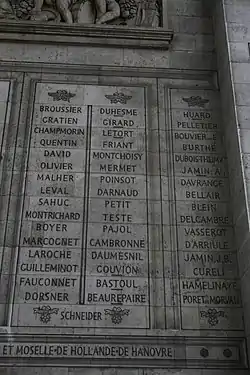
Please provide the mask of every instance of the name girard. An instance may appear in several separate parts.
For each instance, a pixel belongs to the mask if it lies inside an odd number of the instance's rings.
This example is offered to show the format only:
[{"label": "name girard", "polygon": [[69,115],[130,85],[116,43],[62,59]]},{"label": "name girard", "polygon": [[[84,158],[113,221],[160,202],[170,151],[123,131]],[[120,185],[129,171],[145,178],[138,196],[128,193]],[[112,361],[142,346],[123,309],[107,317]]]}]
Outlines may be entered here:
[{"label": "name girard", "polygon": [[133,120],[123,119],[119,119],[107,118],[103,120],[103,125],[106,126],[112,126],[118,128],[130,127],[134,126],[134,122]]}]

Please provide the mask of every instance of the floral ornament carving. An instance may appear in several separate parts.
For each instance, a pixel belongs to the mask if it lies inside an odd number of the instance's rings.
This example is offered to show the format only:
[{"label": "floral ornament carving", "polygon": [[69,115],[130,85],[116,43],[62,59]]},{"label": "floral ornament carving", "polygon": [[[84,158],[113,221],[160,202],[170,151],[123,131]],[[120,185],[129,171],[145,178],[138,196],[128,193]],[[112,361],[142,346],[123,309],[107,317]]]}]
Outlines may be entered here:
[{"label": "floral ornament carving", "polygon": [[54,99],[52,100],[55,101],[65,101],[70,102],[71,98],[72,98],[77,95],[75,94],[73,94],[66,90],[58,90],[55,92],[51,92],[47,94]]},{"label": "floral ornament carving", "polygon": [[136,0],[118,0],[121,10],[121,16],[126,19],[130,19],[135,17],[137,12],[138,5]]},{"label": "floral ornament carving", "polygon": [[205,108],[205,105],[210,102],[209,101],[208,99],[205,99],[200,96],[192,96],[188,98],[182,98],[183,101],[187,103],[189,107],[196,107]]},{"label": "floral ornament carving", "polygon": [[206,358],[209,356],[209,352],[208,349],[204,348],[203,347],[200,351],[200,353],[201,357]]},{"label": "floral ornament carving", "polygon": [[104,309],[105,315],[109,315],[111,316],[111,320],[113,324],[118,324],[122,323],[123,318],[124,316],[128,316],[130,312],[131,311],[127,309],[123,309],[119,307],[114,306],[112,309]]},{"label": "floral ornament carving", "polygon": [[52,308],[49,306],[47,306],[43,305],[45,306],[34,308],[33,309],[33,313],[40,316],[40,320],[41,322],[46,324],[50,322],[51,320],[51,315],[56,314],[58,314],[59,308]]},{"label": "floral ornament carving", "polygon": [[219,317],[226,317],[226,316],[225,312],[220,310],[216,310],[215,308],[211,308],[206,311],[201,311],[200,313],[200,317],[203,318],[207,318],[208,320],[209,325],[213,327],[219,324]]},{"label": "floral ornament carving", "polygon": [[224,350],[223,353],[224,357],[229,358],[231,358],[233,354],[231,350],[231,349],[228,348]]},{"label": "floral ornament carving", "polygon": [[127,102],[133,97],[131,96],[125,95],[124,93],[120,92],[116,92],[111,95],[105,95],[105,96],[109,101],[110,99],[111,104],[119,104],[117,103],[123,104],[127,104]]}]

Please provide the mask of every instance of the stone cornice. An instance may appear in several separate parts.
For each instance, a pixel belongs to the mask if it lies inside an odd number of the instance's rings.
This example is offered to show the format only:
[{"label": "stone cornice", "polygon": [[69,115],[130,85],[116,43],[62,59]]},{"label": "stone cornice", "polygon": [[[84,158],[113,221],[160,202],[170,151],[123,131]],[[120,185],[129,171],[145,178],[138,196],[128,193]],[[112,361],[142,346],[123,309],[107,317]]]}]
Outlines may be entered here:
[{"label": "stone cornice", "polygon": [[109,26],[85,25],[75,24],[73,25],[50,23],[43,24],[31,21],[27,22],[0,21],[0,41],[15,42],[57,44],[81,45],[96,46],[104,46],[126,48],[160,49],[164,50],[168,50],[170,44],[173,38],[173,31],[160,28],[146,28],[138,27],[134,28],[123,26]]}]

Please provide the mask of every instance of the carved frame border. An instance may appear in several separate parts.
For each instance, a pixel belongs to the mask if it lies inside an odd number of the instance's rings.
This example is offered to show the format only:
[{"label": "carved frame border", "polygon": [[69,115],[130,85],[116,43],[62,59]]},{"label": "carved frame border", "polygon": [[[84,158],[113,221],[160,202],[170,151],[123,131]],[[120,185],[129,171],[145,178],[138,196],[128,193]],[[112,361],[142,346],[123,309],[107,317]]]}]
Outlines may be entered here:
[{"label": "carved frame border", "polygon": [[52,24],[45,24],[34,22],[1,21],[0,26],[0,41],[15,42],[19,41],[24,42],[40,44],[57,44],[82,45],[101,46],[105,45],[111,47],[127,47],[134,48],[155,49],[168,50],[173,38],[174,34],[172,30],[166,30],[162,28],[147,28],[139,27],[113,26],[82,25]]}]

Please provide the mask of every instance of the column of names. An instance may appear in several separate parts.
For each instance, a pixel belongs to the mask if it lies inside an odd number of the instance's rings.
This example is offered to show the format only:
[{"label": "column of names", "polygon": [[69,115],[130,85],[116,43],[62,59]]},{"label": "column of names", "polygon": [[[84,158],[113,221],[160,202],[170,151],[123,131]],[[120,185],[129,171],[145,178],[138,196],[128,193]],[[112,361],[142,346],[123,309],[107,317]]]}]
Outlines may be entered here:
[{"label": "column of names", "polygon": [[67,325],[70,319],[71,306],[79,304],[79,294],[82,251],[82,231],[84,204],[86,132],[88,118],[87,114],[88,108],[83,105],[81,87],[74,85],[67,85],[66,91],[63,85],[37,83],[30,136],[29,154],[23,212],[15,296],[14,323],[18,319],[20,325],[41,325],[48,324]]},{"label": "column of names", "polygon": [[189,329],[241,329],[242,319],[241,320],[240,298],[237,269],[236,249],[234,247],[232,220],[230,212],[227,167],[227,162],[223,147],[217,94],[210,91],[171,90],[172,114],[172,131],[174,154],[174,162],[177,226],[179,269],[180,296],[182,319],[182,327]]},{"label": "column of names", "polygon": [[97,89],[95,94],[99,98],[98,105],[93,105],[90,169],[90,183],[88,217],[88,228],[85,275],[84,303],[95,306],[99,310],[103,311],[106,318],[106,326],[146,328],[148,324],[149,287],[148,278],[148,251],[147,206],[146,145],[144,88],[122,88],[104,87]]}]

